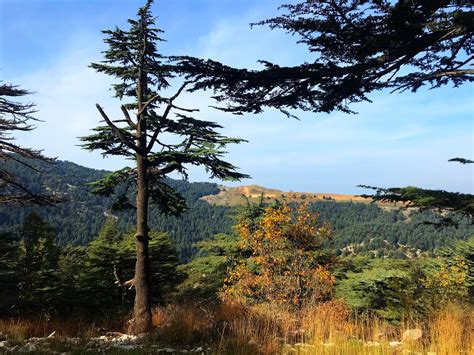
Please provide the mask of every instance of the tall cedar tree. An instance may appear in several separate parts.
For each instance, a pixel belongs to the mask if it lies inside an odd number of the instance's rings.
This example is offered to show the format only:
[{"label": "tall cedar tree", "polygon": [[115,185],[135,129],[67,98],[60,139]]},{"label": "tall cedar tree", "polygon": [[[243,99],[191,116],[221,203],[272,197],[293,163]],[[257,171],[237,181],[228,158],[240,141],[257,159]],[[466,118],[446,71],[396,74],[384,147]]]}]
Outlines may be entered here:
[{"label": "tall cedar tree", "polygon": [[[291,67],[284,67],[262,60],[264,70],[252,70],[231,68],[215,61],[181,57],[177,59],[190,78],[197,79],[192,89],[214,89],[216,101],[226,105],[220,109],[238,114],[249,112],[260,113],[266,107],[275,107],[288,116],[293,116],[291,110],[297,109],[307,111],[328,113],[336,110],[353,114],[349,104],[369,100],[368,95],[376,90],[389,89],[393,92],[410,90],[414,92],[424,85],[434,89],[451,83],[455,88],[474,79],[474,61],[473,50],[474,18],[472,1],[454,0],[400,0],[396,1],[380,0],[309,0],[300,3],[280,6],[286,13],[280,16],[259,22],[252,25],[268,25],[272,29],[282,29],[288,33],[299,37],[299,43],[305,44],[316,60]],[[378,189],[374,199],[405,202],[409,199],[412,206],[455,211],[465,215],[474,220],[474,195],[409,188]],[[454,158],[464,164],[470,160]],[[442,222],[450,223],[454,222],[448,218]]]},{"label": "tall cedar tree", "polygon": [[[217,133],[214,129],[221,128],[218,124],[193,118],[190,114],[199,110],[180,107],[174,102],[191,83],[187,80],[181,85],[174,95],[167,97],[161,93],[170,86],[169,82],[174,76],[174,68],[165,63],[165,58],[158,53],[157,44],[163,40],[159,36],[162,31],[154,27],[155,20],[150,11],[152,1],[148,0],[145,6],[139,9],[137,20],[128,20],[130,28],[126,30],[118,29],[103,31],[107,36],[105,42],[110,46],[105,52],[105,61],[91,64],[91,68],[120,79],[114,86],[115,96],[120,99],[129,98],[133,101],[121,105],[124,119],[112,120],[99,104],[95,105],[106,124],[95,128],[95,134],[82,138],[84,148],[90,150],[102,150],[104,156],[113,155],[123,156],[135,161],[135,168],[128,167],[112,173],[94,184],[94,192],[110,196],[120,184],[121,193],[117,200],[117,207],[132,205],[127,199],[127,192],[132,186],[136,186],[136,262],[134,281],[135,291],[134,315],[129,331],[133,333],[142,333],[150,330],[151,322],[148,220],[148,210],[149,198],[158,205],[163,213],[178,214],[186,208],[184,199],[166,183],[165,177],[172,172],[176,172],[187,178],[187,164],[204,166],[213,178],[240,180],[248,176],[236,171],[236,167],[221,159],[227,144],[243,142],[241,139],[225,137]],[[131,114],[132,109],[136,112],[135,117]],[[172,111],[175,117],[171,117]]]},{"label": "tall cedar tree", "polygon": [[[31,93],[14,85],[0,83],[0,161],[16,161],[36,171],[38,171],[22,158],[37,159],[44,161],[52,161],[53,159],[47,158],[38,150],[22,147],[15,143],[15,137],[12,135],[19,132],[28,132],[34,129],[33,122],[38,120],[33,116],[36,111],[34,103],[22,103],[15,100]],[[26,205],[31,204],[44,205],[59,202],[59,198],[53,196],[42,195],[27,188],[2,164],[0,168],[0,204],[15,204]]]}]

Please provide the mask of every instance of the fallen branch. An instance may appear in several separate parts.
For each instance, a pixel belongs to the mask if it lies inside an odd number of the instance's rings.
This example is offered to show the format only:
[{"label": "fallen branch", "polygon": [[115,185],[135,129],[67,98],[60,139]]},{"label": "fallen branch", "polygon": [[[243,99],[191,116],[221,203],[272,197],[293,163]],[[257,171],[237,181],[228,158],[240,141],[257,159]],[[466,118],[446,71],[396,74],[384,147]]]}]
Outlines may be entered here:
[{"label": "fallen branch", "polygon": [[122,282],[117,269],[115,265],[114,266],[114,275],[116,279],[115,284],[119,287],[129,287],[129,289],[133,288],[134,286],[134,278],[124,282]]}]

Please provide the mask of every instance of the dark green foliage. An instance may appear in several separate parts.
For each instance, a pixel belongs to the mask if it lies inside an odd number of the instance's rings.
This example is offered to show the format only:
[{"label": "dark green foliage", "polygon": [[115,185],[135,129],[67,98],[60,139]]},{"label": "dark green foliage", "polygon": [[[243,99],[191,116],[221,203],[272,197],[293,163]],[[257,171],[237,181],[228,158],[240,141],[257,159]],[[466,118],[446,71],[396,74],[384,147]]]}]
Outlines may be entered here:
[{"label": "dark green foliage", "polygon": [[103,176],[107,172],[87,168],[68,162],[59,162],[52,164],[29,160],[27,163],[43,173],[38,174],[21,164],[8,161],[6,165],[17,177],[20,182],[35,193],[40,194],[50,191],[66,201],[60,204],[38,208],[34,207],[26,207],[19,209],[15,209],[4,207],[0,207],[0,229],[9,231],[19,238],[20,225],[30,212],[38,213],[45,220],[56,229],[58,244],[72,243],[76,245],[86,245],[98,232],[105,219],[104,213],[108,210],[109,204],[108,200],[100,196],[90,194],[90,188],[87,184]]},{"label": "dark green foliage", "polygon": [[458,240],[465,240],[474,234],[474,227],[468,219],[458,216],[452,217],[458,220],[458,225],[439,228],[434,224],[439,220],[438,215],[430,211],[403,213],[399,211],[385,211],[374,204],[346,203],[340,203],[332,201],[325,201],[312,204],[313,208],[321,213],[321,220],[328,220],[335,231],[331,244],[326,245],[335,249],[338,254],[347,255],[366,253],[379,257],[386,256],[404,256],[415,257],[424,252],[431,252],[443,246],[449,245]]},{"label": "dark green foliage", "polygon": [[[25,186],[39,193],[49,190],[60,196],[66,201],[52,207],[13,209],[0,206],[0,230],[9,231],[14,235],[18,236],[19,224],[33,210],[54,226],[57,232],[57,241],[61,246],[70,243],[76,245],[86,245],[97,235],[107,216],[113,214],[119,217],[118,224],[123,228],[128,228],[135,223],[135,218],[131,210],[119,211],[110,211],[115,197],[108,198],[88,193],[91,188],[88,183],[99,179],[108,172],[81,167],[72,163],[59,161],[55,164],[46,164],[32,161],[30,163],[42,170],[42,174],[38,176],[22,165],[11,163],[8,166]],[[168,184],[186,198],[189,209],[180,218],[163,216],[153,203],[150,207],[150,225],[152,229],[168,232],[184,259],[188,258],[195,252],[191,244],[220,232],[228,232],[232,229],[227,217],[228,208],[210,205],[198,198],[206,195],[218,193],[218,185],[211,183],[190,183],[183,181],[168,179]]]},{"label": "dark green foliage", "polygon": [[[81,278],[79,282],[81,291],[91,307],[105,311],[131,305],[133,301],[133,293],[130,288],[117,285],[117,281],[124,282],[133,278],[135,262],[135,243],[134,232],[126,232],[120,231],[115,218],[108,218],[101,230],[98,237],[89,244],[85,250],[85,256],[83,268],[80,272]],[[158,233],[151,231],[150,236],[149,250],[150,256],[150,265],[152,284],[151,299],[155,304],[163,302],[168,294],[173,291],[175,286],[182,281],[182,276],[176,269],[179,263],[179,258],[168,236],[164,233]]]},{"label": "dark green foliage", "polygon": [[83,274],[91,272],[86,267],[87,254],[85,247],[75,247],[70,245],[61,248],[61,252],[58,264],[58,275],[60,282],[60,301],[54,310],[57,312],[67,312],[69,313],[86,310],[92,310],[92,307],[95,303],[93,286],[84,284],[85,279],[91,277],[87,277]]},{"label": "dark green foliage", "polygon": [[[377,252],[378,257],[399,250],[404,254],[415,256],[417,252],[431,252],[438,248],[451,244],[457,240],[465,240],[474,234],[474,226],[466,219],[459,220],[457,216],[458,225],[439,228],[426,222],[436,223],[439,219],[436,214],[429,211],[418,213],[410,211],[385,211],[375,204],[343,203],[332,201],[318,201],[313,204],[315,209],[321,213],[321,220],[330,222],[335,232],[331,246],[340,254],[352,254],[346,247],[353,244],[355,253]],[[50,189],[68,201],[51,207],[14,209],[8,208],[0,208],[0,231],[9,232],[18,239],[22,220],[33,210],[56,229],[58,245],[86,245],[97,236],[108,215],[115,215],[120,229],[128,230],[135,221],[132,211],[110,212],[113,198],[106,198],[88,193],[89,189],[88,183],[102,177],[106,172],[86,168],[67,162],[58,162],[54,164],[37,164],[44,172],[38,177],[25,167],[18,164],[10,167],[24,184],[33,190],[39,192]],[[218,185],[210,183],[191,183],[175,180],[168,180],[170,185],[186,198],[189,209],[180,217],[164,216],[151,204],[149,222],[152,229],[168,233],[183,260],[189,260],[196,252],[194,243],[220,233],[231,234],[234,221],[230,207],[210,205],[199,197],[219,193]],[[258,209],[254,212],[258,215]]]},{"label": "dark green foliage", "polygon": [[55,234],[53,228],[38,215],[36,213],[32,213],[25,218],[21,229],[18,255],[17,284],[19,296],[17,306],[20,311],[29,310],[50,310],[54,308],[57,303],[60,285],[58,277],[58,270],[59,250],[55,243]]},{"label": "dark green foliage", "polygon": [[218,234],[209,239],[201,241],[195,244],[195,247],[198,251],[195,258],[181,268],[187,275],[185,282],[180,287],[185,294],[201,298],[216,300],[218,291],[223,287],[224,281],[227,276],[229,267],[233,266],[233,263],[242,258],[241,251],[239,245],[239,239],[235,236],[223,234]]},{"label": "dark green foliage", "polygon": [[[68,245],[59,249],[54,242],[54,233],[51,227],[36,214],[31,214],[23,223],[20,242],[4,234],[0,240],[0,282],[3,296],[0,300],[0,315],[40,313],[85,312],[105,312],[122,311],[133,302],[133,294],[128,287],[118,287],[116,283],[117,279],[113,269],[123,281],[133,277],[135,262],[134,233],[121,231],[113,217],[107,219],[97,238],[86,247],[75,247]],[[150,261],[152,282],[151,299],[154,304],[163,303],[183,279],[183,274],[176,269],[179,264],[178,254],[167,234],[151,231],[150,236]]]},{"label": "dark green foliage", "polygon": [[0,314],[12,313],[18,305],[19,291],[17,286],[18,280],[18,271],[19,265],[18,252],[19,254],[18,240],[9,234],[0,234],[0,310]]},{"label": "dark green foliage", "polygon": [[127,255],[120,245],[122,236],[117,227],[115,219],[109,217],[99,233],[98,237],[87,246],[84,267],[82,271],[82,281],[83,291],[94,296],[89,298],[92,306],[97,309],[102,309],[107,310],[116,308],[124,303],[124,289],[120,287],[115,286],[114,267],[118,268],[120,272],[123,270],[124,276],[130,278],[134,276],[129,273],[133,271],[133,260],[130,260],[134,254]]},{"label": "dark green foliage", "polygon": [[[176,249],[169,237],[166,233],[159,233],[152,231],[150,235],[149,249],[150,255],[150,266],[152,283],[151,292],[151,299],[154,304],[161,304],[168,300],[168,296],[174,291],[176,286],[184,280],[184,274],[177,269],[180,262]],[[123,256],[124,260],[123,265],[133,265],[134,259],[135,243],[134,232],[128,232],[123,235],[120,245],[120,250],[119,254]],[[122,266],[121,270],[123,273],[124,279],[133,277],[133,267],[128,266],[128,270]]]},{"label": "dark green foliage", "polygon": [[370,260],[364,259],[345,258],[334,272],[337,277],[336,297],[343,297],[350,307],[357,313],[374,313],[381,317],[397,324],[403,320],[418,320],[423,319],[442,309],[449,302],[462,302],[470,300],[461,289],[467,285],[458,286],[453,290],[441,284],[431,282],[444,264],[449,263],[449,259],[417,259],[413,260],[381,259]]},{"label": "dark green foliage", "polygon": [[183,70],[191,73],[191,77],[198,79],[195,89],[209,88],[214,90],[216,100],[226,105],[223,109],[237,113],[250,112],[259,113],[266,107],[275,107],[289,116],[292,109],[320,112],[342,111],[351,112],[349,104],[369,100],[368,95],[375,91],[388,88],[394,91],[417,90],[424,85],[435,88],[448,84],[456,86],[473,80],[472,58],[472,38],[474,31],[473,14],[470,2],[453,0],[439,1],[374,1],[343,1],[321,0],[317,1],[306,1],[280,7],[285,11],[283,15],[257,23],[256,25],[267,25],[272,29],[281,29],[298,38],[298,42],[306,45],[314,60],[291,67],[284,67],[262,60],[264,70],[235,69],[211,60],[199,60],[192,58],[180,58]]},{"label": "dark green foliage", "polygon": [[401,202],[404,208],[408,208],[413,207],[422,210],[430,210],[440,212],[440,223],[444,225],[456,225],[457,221],[450,217],[443,217],[441,213],[446,212],[456,213],[460,217],[464,216],[470,219],[474,222],[474,195],[438,190],[431,190],[410,186],[402,188],[379,188],[367,186],[361,186],[376,190],[376,195],[365,196],[371,198],[376,201],[389,202]]},{"label": "dark green foliage", "polygon": [[418,278],[414,275],[415,271],[408,262],[388,260],[377,260],[376,262],[372,262],[365,267],[354,272],[347,272],[342,279],[338,281],[337,292],[337,296],[343,297],[350,306],[355,310],[359,312],[373,312],[385,319],[393,321],[399,321],[403,318],[416,314],[424,308],[419,305],[421,301],[419,291],[423,278]]}]

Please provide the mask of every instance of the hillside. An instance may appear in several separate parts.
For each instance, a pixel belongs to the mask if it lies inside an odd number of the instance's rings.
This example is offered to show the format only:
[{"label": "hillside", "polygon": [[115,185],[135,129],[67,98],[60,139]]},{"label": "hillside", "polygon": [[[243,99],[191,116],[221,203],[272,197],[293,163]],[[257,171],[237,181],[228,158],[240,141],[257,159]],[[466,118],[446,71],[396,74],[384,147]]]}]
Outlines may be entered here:
[{"label": "hillside", "polygon": [[263,194],[265,202],[271,203],[277,200],[283,201],[300,202],[304,201],[308,202],[325,201],[348,202],[370,203],[371,199],[355,195],[324,193],[302,192],[286,192],[279,190],[271,189],[256,185],[252,185],[236,187],[228,187],[221,185],[219,187],[219,193],[205,196],[202,199],[214,205],[227,206],[233,206],[241,204],[243,196],[254,202],[258,202]]},{"label": "hillside", "polygon": [[[62,197],[66,201],[51,207],[29,207],[25,208],[15,207],[0,207],[0,231],[17,235],[20,230],[20,226],[25,217],[33,211],[37,212],[57,230],[57,241],[61,246],[70,243],[77,245],[86,245],[96,237],[107,216],[113,215],[117,218],[120,226],[124,229],[131,228],[134,223],[134,214],[130,211],[117,212],[111,211],[112,199],[91,194],[89,183],[97,180],[108,171],[91,169],[66,161],[59,161],[54,164],[48,164],[41,162],[28,162],[42,173],[35,172],[22,165],[10,162],[6,163],[7,168],[17,176],[19,181],[32,190],[38,192],[50,192]],[[183,258],[189,258],[193,252],[192,243],[221,232],[230,232],[231,228],[227,218],[228,208],[220,206],[212,206],[198,198],[220,191],[217,184],[207,183],[189,183],[185,181],[170,180],[170,184],[174,187],[186,198],[189,209],[181,218],[161,216],[156,207],[150,206],[150,225],[153,230],[165,231],[170,234]]]},{"label": "hillside", "polygon": [[[206,239],[217,233],[232,233],[234,207],[245,201],[244,195],[257,202],[263,192],[265,202],[270,203],[277,199],[295,201],[309,201],[312,208],[321,213],[321,220],[329,221],[336,233],[329,246],[341,254],[357,254],[369,252],[376,256],[389,256],[412,257],[431,251],[460,239],[464,240],[474,234],[474,227],[466,221],[457,228],[437,228],[422,223],[435,219],[431,213],[411,213],[409,217],[395,209],[377,205],[357,196],[326,193],[283,192],[254,185],[238,187],[226,187],[211,183],[191,183],[184,181],[170,180],[170,184],[178,190],[187,200],[189,210],[179,218],[162,216],[153,204],[150,209],[150,225],[153,230],[169,232],[183,260],[191,258],[195,252],[193,245],[197,241]],[[58,244],[86,245],[96,237],[107,216],[114,215],[123,229],[133,228],[134,218],[132,211],[118,212],[109,210],[113,201],[90,193],[89,183],[101,177],[106,171],[87,168],[70,162],[59,161],[55,164],[32,163],[42,173],[37,173],[21,165],[9,163],[8,168],[27,186],[36,191],[49,191],[62,196],[67,201],[52,207],[0,208],[0,232],[6,232],[19,236],[22,221],[31,211],[36,211],[56,229]]]}]

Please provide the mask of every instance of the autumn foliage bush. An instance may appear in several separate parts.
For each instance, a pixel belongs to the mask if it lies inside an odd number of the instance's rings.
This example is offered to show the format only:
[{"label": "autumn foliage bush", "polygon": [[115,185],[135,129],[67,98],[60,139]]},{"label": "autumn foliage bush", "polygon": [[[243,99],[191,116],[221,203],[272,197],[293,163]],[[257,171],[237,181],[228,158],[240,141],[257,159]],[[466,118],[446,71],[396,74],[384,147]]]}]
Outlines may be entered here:
[{"label": "autumn foliage bush", "polygon": [[293,209],[288,203],[262,209],[262,214],[256,218],[248,218],[241,216],[236,226],[236,230],[240,238],[241,248],[248,251],[250,256],[235,263],[229,271],[222,294],[224,299],[251,304],[268,302],[273,304],[290,305],[296,308],[300,309],[309,304],[315,304],[329,300],[332,296],[335,279],[328,270],[328,259],[323,256],[322,243],[331,237],[331,229],[328,224],[318,222],[319,213],[309,211],[306,204],[302,204]]}]

